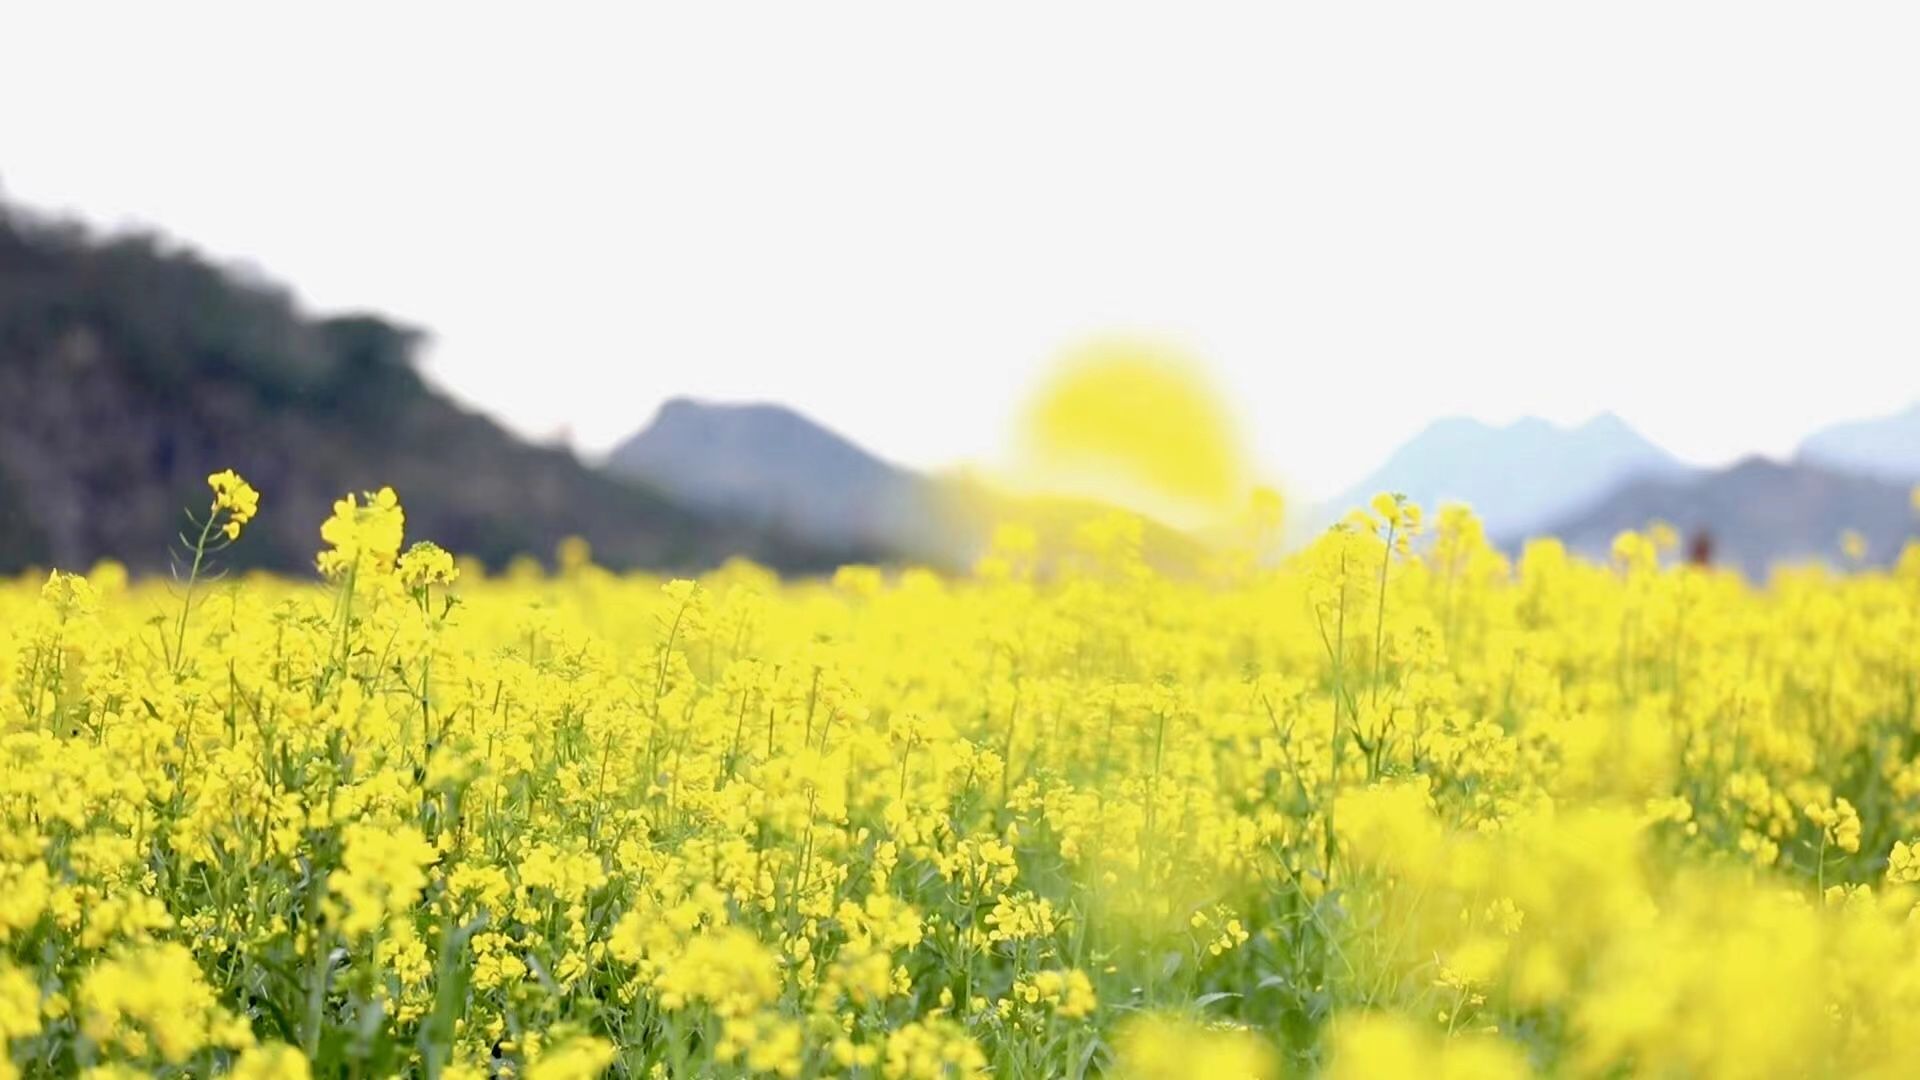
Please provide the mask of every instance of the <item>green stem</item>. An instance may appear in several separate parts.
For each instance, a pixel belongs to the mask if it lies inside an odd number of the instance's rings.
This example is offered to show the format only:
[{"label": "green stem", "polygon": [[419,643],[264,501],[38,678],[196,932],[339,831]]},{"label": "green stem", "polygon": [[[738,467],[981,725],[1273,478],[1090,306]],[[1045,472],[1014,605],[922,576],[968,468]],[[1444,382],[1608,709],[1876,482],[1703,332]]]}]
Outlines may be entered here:
[{"label": "green stem", "polygon": [[177,675],[184,659],[184,639],[189,617],[194,589],[205,557],[207,543],[217,513],[210,512],[194,546],[194,560],[186,583],[182,608],[176,630],[176,637],[171,662],[171,671]]}]

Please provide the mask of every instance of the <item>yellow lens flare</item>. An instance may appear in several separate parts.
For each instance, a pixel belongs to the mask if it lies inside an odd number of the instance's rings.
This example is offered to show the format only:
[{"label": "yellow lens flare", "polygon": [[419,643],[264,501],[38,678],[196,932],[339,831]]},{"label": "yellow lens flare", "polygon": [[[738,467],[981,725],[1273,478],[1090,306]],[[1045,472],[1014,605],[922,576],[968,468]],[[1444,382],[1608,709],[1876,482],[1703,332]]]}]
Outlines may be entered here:
[{"label": "yellow lens flare", "polygon": [[1250,475],[1237,425],[1230,409],[1197,362],[1172,346],[1145,340],[1105,339],[1072,349],[1027,405],[1021,420],[1014,481],[1019,487],[1098,498],[1186,525],[1200,523],[1242,506],[1247,496]]}]

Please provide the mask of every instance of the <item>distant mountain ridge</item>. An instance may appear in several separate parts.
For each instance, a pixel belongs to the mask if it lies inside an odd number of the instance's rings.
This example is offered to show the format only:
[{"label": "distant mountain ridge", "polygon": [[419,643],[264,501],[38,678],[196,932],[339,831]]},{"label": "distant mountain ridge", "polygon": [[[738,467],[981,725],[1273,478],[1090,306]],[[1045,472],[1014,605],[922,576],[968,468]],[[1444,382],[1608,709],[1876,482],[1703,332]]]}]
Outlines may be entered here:
[{"label": "distant mountain ridge", "polygon": [[[1033,529],[1044,553],[1063,552],[1075,527],[1114,509],[1088,499],[1013,495],[966,473],[923,473],[889,463],[814,420],[782,405],[705,402],[682,397],[665,402],[646,426],[612,451],[605,466],[611,472],[653,485],[683,503],[748,524],[781,530],[830,550],[865,549],[884,553],[884,558],[964,572],[985,549],[995,525],[1015,521]],[[1168,570],[1197,566],[1201,547],[1191,537],[1157,522],[1143,519],[1144,550],[1150,562]]]},{"label": "distant mountain ridge", "polygon": [[260,517],[225,558],[228,565],[308,573],[331,502],[345,493],[392,485],[405,503],[408,534],[499,566],[515,555],[551,556],[561,538],[578,534],[607,566],[698,569],[742,553],[783,569],[825,569],[843,554],[697,512],[653,490],[591,469],[566,452],[528,445],[426,385],[412,363],[421,334],[376,317],[313,318],[298,311],[289,296],[150,236],[98,237],[75,225],[43,221],[0,205],[0,573],[47,563],[77,570],[111,557],[138,571],[162,572],[184,508],[205,509],[207,473],[231,466],[263,493]]},{"label": "distant mountain ridge", "polygon": [[1888,416],[1849,421],[1830,425],[1807,436],[1796,451],[1795,459],[1806,464],[1858,472],[1891,481],[1912,483],[1920,480],[1920,401],[1903,410]]},{"label": "distant mountain ridge", "polygon": [[1677,477],[1654,477],[1632,481],[1608,497],[1542,530],[1561,539],[1570,549],[1597,559],[1608,558],[1613,538],[1623,531],[1644,529],[1655,521],[1666,522],[1687,537],[1703,534],[1710,540],[1714,564],[1732,566],[1759,582],[1780,564],[1811,561],[1839,563],[1842,532],[1852,529],[1865,541],[1864,562],[1877,566],[1892,562],[1918,530],[1906,484],[1799,462],[1784,463],[1753,456],[1727,468]]},{"label": "distant mountain ridge", "polygon": [[1676,477],[1688,473],[1688,467],[1610,412],[1570,428],[1530,416],[1500,427],[1459,416],[1436,421],[1395,451],[1385,463],[1327,507],[1324,515],[1330,519],[1381,492],[1397,492],[1430,509],[1451,501],[1471,504],[1491,536],[1502,538],[1524,536],[1597,501],[1630,480],[1649,477]]},{"label": "distant mountain ridge", "polygon": [[[422,334],[371,314],[316,318],[298,310],[287,293],[150,236],[99,237],[77,226],[42,220],[0,204],[0,573],[49,564],[78,569],[109,556],[143,571],[163,571],[182,508],[204,505],[206,473],[233,466],[263,490],[264,510],[229,564],[309,571],[321,521],[340,493],[392,484],[408,506],[409,533],[500,565],[515,554],[549,555],[563,536],[584,536],[604,564],[694,570],[742,554],[784,571],[822,570],[846,561],[913,562],[964,570],[999,520],[1026,520],[1059,541],[1105,508],[1091,501],[1011,496],[971,477],[920,473],[887,461],[786,406],[671,400],[599,470],[560,450],[528,445],[427,385],[413,365]],[[1532,417],[1499,426],[1456,417],[1431,423],[1352,490],[1314,512],[1325,522],[1381,491],[1400,491],[1429,509],[1451,500],[1472,504],[1494,539],[1511,548],[1528,535],[1559,535],[1578,550],[1603,558],[1616,532],[1659,520],[1712,535],[1719,558],[1757,577],[1782,560],[1835,559],[1842,529],[1861,532],[1869,561],[1889,561],[1915,528],[1907,491],[1920,477],[1920,403],[1889,416],[1833,425],[1807,436],[1791,464],[1751,459],[1720,471],[1690,468],[1610,413],[1569,428]],[[1149,546],[1191,562],[1192,538],[1149,522]]]},{"label": "distant mountain ridge", "polygon": [[757,525],[781,529],[816,542],[923,550],[937,544],[942,508],[928,479],[885,461],[829,429],[782,405],[707,403],[680,396],[665,402],[642,430],[615,448],[606,460],[609,471],[650,484],[691,505]]}]

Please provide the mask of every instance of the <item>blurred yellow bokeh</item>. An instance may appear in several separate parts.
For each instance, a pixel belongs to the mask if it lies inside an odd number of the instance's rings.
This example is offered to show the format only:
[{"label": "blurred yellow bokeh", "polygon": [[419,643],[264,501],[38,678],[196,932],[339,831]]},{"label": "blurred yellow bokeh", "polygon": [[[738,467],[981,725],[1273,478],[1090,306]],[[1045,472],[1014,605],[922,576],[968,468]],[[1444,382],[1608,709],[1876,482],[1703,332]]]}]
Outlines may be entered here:
[{"label": "blurred yellow bokeh", "polygon": [[1151,341],[1115,338],[1092,342],[1067,352],[1053,375],[1038,390],[1021,418],[1021,470],[1035,483],[1053,485],[1151,510],[1220,511],[1244,501],[1250,473],[1231,409],[1197,363],[1176,348]]}]

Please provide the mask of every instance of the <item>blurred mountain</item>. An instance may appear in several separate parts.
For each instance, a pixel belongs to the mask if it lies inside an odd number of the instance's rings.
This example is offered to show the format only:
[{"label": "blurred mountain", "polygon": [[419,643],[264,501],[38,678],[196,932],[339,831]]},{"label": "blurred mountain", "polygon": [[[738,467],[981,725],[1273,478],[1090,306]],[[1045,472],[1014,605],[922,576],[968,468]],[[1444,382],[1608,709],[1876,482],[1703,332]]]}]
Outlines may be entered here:
[{"label": "blurred mountain", "polygon": [[1593,503],[1632,478],[1683,476],[1688,467],[1609,412],[1571,429],[1532,417],[1497,427],[1462,417],[1438,420],[1400,448],[1377,470],[1326,508],[1323,516],[1329,522],[1381,492],[1401,492],[1430,512],[1445,502],[1466,502],[1476,510],[1492,537],[1522,536]]},{"label": "blurred mountain", "polygon": [[1845,529],[1858,532],[1866,542],[1865,562],[1878,565],[1892,562],[1917,529],[1906,484],[1802,463],[1781,463],[1753,456],[1723,470],[1685,476],[1632,480],[1596,505],[1548,527],[1544,532],[1561,538],[1571,550],[1604,560],[1615,536],[1627,529],[1643,529],[1656,520],[1671,524],[1687,539],[1704,531],[1711,539],[1714,563],[1735,567],[1759,582],[1779,563],[1812,561],[1840,562],[1840,536]]},{"label": "blurred mountain", "polygon": [[1862,473],[1891,481],[1911,484],[1920,480],[1920,401],[1905,410],[1889,416],[1838,423],[1814,432],[1802,442],[1796,453],[1796,460],[1807,464]]},{"label": "blurred mountain", "polygon": [[690,505],[824,544],[890,550],[944,562],[965,557],[966,541],[953,535],[959,523],[935,481],[889,463],[792,409],[773,404],[716,404],[677,397],[664,403],[648,425],[615,449],[607,460],[608,471],[647,483]]},{"label": "blurred mountain", "polygon": [[[939,568],[964,569],[985,550],[995,525],[1018,522],[1034,531],[1042,563],[1049,563],[1072,546],[1074,532],[1081,524],[1113,512],[1113,507],[1088,499],[1008,493],[977,477],[961,473],[926,474],[889,463],[837,433],[790,408],[767,404],[720,404],[677,398],[667,401],[644,428],[615,449],[607,461],[608,471],[649,483],[686,504],[765,528],[793,534],[828,549],[867,549]],[[1143,552],[1152,564],[1170,571],[1191,570],[1201,563],[1201,546],[1190,536],[1155,521],[1142,520]]]},{"label": "blurred mountain", "polygon": [[143,571],[163,570],[184,509],[205,510],[207,473],[232,466],[263,492],[262,514],[227,558],[229,565],[308,571],[332,502],[346,492],[392,485],[406,506],[409,535],[500,565],[517,553],[548,557],[562,537],[581,535],[604,565],[694,569],[742,553],[784,569],[824,568],[838,555],[749,524],[719,521],[652,490],[588,468],[565,451],[528,445],[426,385],[412,362],[421,334],[372,316],[309,318],[283,290],[220,267],[151,235],[97,237],[83,228],[0,207],[0,571],[47,563],[81,569],[106,556]]}]

